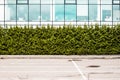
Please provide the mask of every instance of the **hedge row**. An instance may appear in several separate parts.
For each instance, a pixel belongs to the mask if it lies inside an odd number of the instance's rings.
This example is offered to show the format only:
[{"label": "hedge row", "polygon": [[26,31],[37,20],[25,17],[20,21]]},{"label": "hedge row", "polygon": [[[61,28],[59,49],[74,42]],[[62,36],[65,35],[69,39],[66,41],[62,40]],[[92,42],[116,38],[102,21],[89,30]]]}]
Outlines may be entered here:
[{"label": "hedge row", "polygon": [[115,25],[117,26],[112,27],[105,25],[104,25],[100,27],[97,25],[93,26],[93,25],[90,26],[84,25],[84,27],[78,26],[77,27],[70,25],[60,27],[56,28],[49,25],[47,27],[41,26],[43,27],[38,27],[34,28],[25,26],[24,28],[19,27],[19,26],[8,28],[6,29],[1,27],[0,30],[0,55],[99,55],[120,54],[120,25]]}]

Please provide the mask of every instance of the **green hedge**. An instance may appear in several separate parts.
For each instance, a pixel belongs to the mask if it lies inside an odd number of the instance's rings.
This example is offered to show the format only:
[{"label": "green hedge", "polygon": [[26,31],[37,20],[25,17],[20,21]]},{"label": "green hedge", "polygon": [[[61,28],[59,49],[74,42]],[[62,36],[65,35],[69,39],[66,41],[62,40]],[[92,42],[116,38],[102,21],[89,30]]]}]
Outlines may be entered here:
[{"label": "green hedge", "polygon": [[93,25],[90,26],[84,25],[84,27],[78,26],[77,27],[70,25],[60,27],[56,28],[49,25],[47,27],[41,26],[43,27],[38,27],[34,28],[25,26],[24,28],[19,27],[19,26],[11,28],[0,28],[0,55],[99,55],[120,54],[120,25],[116,25],[113,27],[107,26],[109,25],[104,25],[100,27],[97,25],[93,26]]}]

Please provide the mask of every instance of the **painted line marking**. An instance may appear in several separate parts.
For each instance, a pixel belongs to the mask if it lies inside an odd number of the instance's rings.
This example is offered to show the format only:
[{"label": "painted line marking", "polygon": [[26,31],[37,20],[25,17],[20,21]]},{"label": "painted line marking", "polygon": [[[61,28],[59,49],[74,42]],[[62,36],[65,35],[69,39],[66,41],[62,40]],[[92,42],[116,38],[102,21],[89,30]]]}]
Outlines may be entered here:
[{"label": "painted line marking", "polygon": [[85,76],[76,63],[72,60],[72,62],[80,74],[84,80],[87,80],[86,76]]}]

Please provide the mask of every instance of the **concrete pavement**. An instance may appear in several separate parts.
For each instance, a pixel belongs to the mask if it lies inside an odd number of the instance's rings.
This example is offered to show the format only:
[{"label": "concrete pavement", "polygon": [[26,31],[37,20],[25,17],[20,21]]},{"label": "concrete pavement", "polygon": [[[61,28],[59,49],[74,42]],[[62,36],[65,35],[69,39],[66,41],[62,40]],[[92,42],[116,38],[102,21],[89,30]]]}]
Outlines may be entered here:
[{"label": "concrete pavement", "polygon": [[120,55],[0,55],[0,59],[120,59]]},{"label": "concrete pavement", "polygon": [[[20,56],[16,57],[9,57],[11,56],[5,58],[0,59],[0,80],[120,80],[120,61],[119,56],[110,57],[106,57],[106,58],[102,56],[98,58],[94,56],[94,57],[91,56],[90,58],[84,57],[81,58],[80,56],[76,58],[76,56],[68,57],[70,58],[65,58],[65,56],[63,56],[60,60],[60,56],[59,59],[55,58],[55,56],[53,57],[46,57],[45,60],[42,56],[42,58],[35,56],[38,58],[28,57],[24,57],[24,55],[21,59]],[[20,57],[19,58],[19,59],[16,58]]]}]

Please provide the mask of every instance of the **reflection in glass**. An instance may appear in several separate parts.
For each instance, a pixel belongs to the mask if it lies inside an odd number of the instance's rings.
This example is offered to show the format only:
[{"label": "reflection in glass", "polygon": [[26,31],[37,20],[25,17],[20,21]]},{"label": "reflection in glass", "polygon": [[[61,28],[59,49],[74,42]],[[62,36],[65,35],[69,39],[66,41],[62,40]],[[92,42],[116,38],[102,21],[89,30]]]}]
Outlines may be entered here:
[{"label": "reflection in glass", "polygon": [[76,0],[65,0],[65,4],[76,4],[77,3]]},{"label": "reflection in glass", "polygon": [[101,16],[102,14],[101,18],[102,16],[102,21],[112,21],[112,5],[102,5],[101,8]]},{"label": "reflection in glass", "polygon": [[27,0],[17,0],[17,4],[28,4],[29,1]]},{"label": "reflection in glass", "polygon": [[28,5],[18,5],[17,8],[17,21],[28,21]]},{"label": "reflection in glass", "polygon": [[112,4],[112,0],[101,0],[101,4]]},{"label": "reflection in glass", "polygon": [[99,5],[89,5],[89,21],[100,21],[100,9]]},{"label": "reflection in glass", "polygon": [[65,21],[76,21],[76,5],[65,5]]},{"label": "reflection in glass", "polygon": [[77,4],[88,4],[88,0],[77,0]]},{"label": "reflection in glass", "polygon": [[40,4],[40,0],[29,0],[29,4]]},{"label": "reflection in glass", "polygon": [[113,21],[120,21],[120,7],[119,9],[120,6],[118,5],[113,5]]},{"label": "reflection in glass", "polygon": [[8,21],[16,21],[16,5],[5,5],[5,20]]},{"label": "reflection in glass", "polygon": [[52,0],[41,0],[41,4],[52,4]]},{"label": "reflection in glass", "polygon": [[16,0],[5,0],[5,4],[16,4]]},{"label": "reflection in glass", "polygon": [[64,4],[64,0],[53,0],[53,4]]},{"label": "reflection in glass", "polygon": [[[41,21],[50,21],[50,13],[51,15],[50,11],[50,6],[52,5],[41,5]],[[51,11],[52,11],[52,10],[51,9]],[[51,16],[51,17],[52,17],[53,16]]]},{"label": "reflection in glass", "polygon": [[64,5],[55,5],[55,21],[64,21]]},{"label": "reflection in glass", "polygon": [[0,5],[0,21],[4,21],[4,5]]},{"label": "reflection in glass", "polygon": [[89,0],[89,4],[99,4],[97,3],[101,0]]},{"label": "reflection in glass", "polygon": [[29,4],[40,4],[40,0],[29,0]]},{"label": "reflection in glass", "polygon": [[29,21],[40,21],[40,5],[29,5]]},{"label": "reflection in glass", "polygon": [[113,4],[120,4],[120,0],[113,0]]},{"label": "reflection in glass", "polygon": [[[14,23],[17,19],[17,21],[21,23],[28,23],[28,21],[35,24],[35,22],[39,24],[41,19],[42,22],[40,22],[45,24],[49,23],[52,24],[52,20],[57,24],[59,24],[59,22],[64,23],[65,20],[65,23],[72,23],[72,22],[76,24],[76,22],[74,22],[77,18],[78,23],[87,23],[89,18],[89,23],[95,23],[97,22],[102,24],[103,23],[109,23],[113,24],[112,21],[112,19],[114,23],[116,23],[120,22],[120,0],[4,0],[0,0],[0,22],[4,22],[4,18],[6,22]],[[75,2],[77,1],[77,3]],[[5,5],[4,4],[5,1]],[[17,6],[16,4],[17,2]],[[88,4],[89,2],[89,6]],[[77,9],[76,7],[77,5]],[[113,9],[112,7],[113,5]],[[53,4],[55,5],[52,5]],[[4,8],[5,7],[5,10]]]},{"label": "reflection in glass", "polygon": [[77,21],[88,21],[88,5],[78,5],[77,8]]}]

